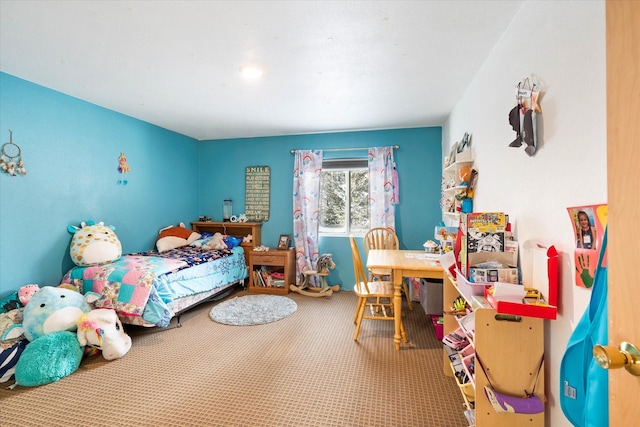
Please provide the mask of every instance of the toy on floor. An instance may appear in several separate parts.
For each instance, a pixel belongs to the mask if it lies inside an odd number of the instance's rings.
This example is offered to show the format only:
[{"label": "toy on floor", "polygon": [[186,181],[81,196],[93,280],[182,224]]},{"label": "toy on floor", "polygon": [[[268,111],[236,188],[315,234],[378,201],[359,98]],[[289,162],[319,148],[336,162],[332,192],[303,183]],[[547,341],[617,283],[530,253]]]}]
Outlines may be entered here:
[{"label": "toy on floor", "polygon": [[86,345],[95,345],[101,348],[105,359],[111,360],[124,356],[131,347],[131,338],[125,334],[114,310],[110,309],[94,309],[88,304],[98,299],[99,295],[92,292],[85,296],[75,291],[64,288],[46,286],[37,291],[32,297],[24,309],[22,324],[8,330],[5,334],[23,333],[30,342],[18,360],[15,371],[16,385],[27,386],[43,385],[59,380],[73,373],[79,367]]},{"label": "toy on floor", "polygon": [[81,346],[90,346],[101,351],[103,357],[107,360],[113,360],[122,357],[127,354],[131,347],[132,343],[131,338],[125,333],[121,323],[116,313],[113,309],[95,309],[80,316],[77,327],[77,338]]},{"label": "toy on floor", "polygon": [[24,309],[22,324],[18,324],[4,332],[3,339],[19,336],[22,332],[29,341],[33,341],[43,335],[53,332],[66,330],[73,331],[77,330],[77,323],[81,315],[88,312],[93,308],[88,304],[97,300],[101,296],[92,292],[83,295],[75,291],[58,287],[44,286],[33,295]]},{"label": "toy on floor", "polygon": [[27,284],[19,289],[18,294],[17,294],[21,304],[25,307],[31,298],[36,292],[40,290],[39,285],[35,284]]},{"label": "toy on floor", "polygon": [[[290,285],[290,290],[307,296],[318,297],[330,296],[335,291],[339,291],[339,285],[329,286],[326,281],[326,277],[330,274],[329,270],[335,268],[335,264],[332,260],[332,254],[322,254],[318,259],[315,271],[308,268],[304,269],[301,274],[301,285],[297,286],[293,284]],[[310,286],[310,277],[317,276],[321,279],[321,286],[319,287]]]},{"label": "toy on floor", "polygon": [[83,354],[83,349],[80,345],[75,334],[69,331],[57,331],[42,336],[27,345],[16,365],[15,376],[16,381],[12,388],[17,385],[30,387],[47,384],[57,381],[76,371],[80,364]]}]

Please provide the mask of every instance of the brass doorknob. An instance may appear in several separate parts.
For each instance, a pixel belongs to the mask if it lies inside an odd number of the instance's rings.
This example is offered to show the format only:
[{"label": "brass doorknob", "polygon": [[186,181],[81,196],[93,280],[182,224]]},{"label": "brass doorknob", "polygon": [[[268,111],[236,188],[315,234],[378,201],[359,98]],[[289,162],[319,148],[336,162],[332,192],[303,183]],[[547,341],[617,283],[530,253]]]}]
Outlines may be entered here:
[{"label": "brass doorknob", "polygon": [[634,345],[626,342],[621,342],[620,349],[610,346],[596,345],[593,349],[593,356],[597,364],[604,369],[618,369],[623,367],[633,375],[640,376],[640,353]]}]

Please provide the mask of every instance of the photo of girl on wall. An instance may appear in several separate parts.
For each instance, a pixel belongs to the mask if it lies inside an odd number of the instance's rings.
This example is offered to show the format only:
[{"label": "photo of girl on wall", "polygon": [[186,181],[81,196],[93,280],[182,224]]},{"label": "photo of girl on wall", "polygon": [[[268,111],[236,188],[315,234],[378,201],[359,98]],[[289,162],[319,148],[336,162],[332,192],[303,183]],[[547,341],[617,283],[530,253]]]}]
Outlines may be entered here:
[{"label": "photo of girl on wall", "polygon": [[598,244],[597,239],[598,237],[596,227],[594,226],[595,222],[593,219],[593,214],[591,211],[591,218],[585,210],[579,210],[576,214],[577,221],[576,228],[576,246],[577,248],[598,250]]},{"label": "photo of girl on wall", "polygon": [[590,288],[592,285],[598,258],[601,241],[607,221],[607,205],[604,204],[600,205],[594,205],[573,207],[567,208],[573,227],[576,248],[575,252],[576,280],[576,285],[581,287]]}]

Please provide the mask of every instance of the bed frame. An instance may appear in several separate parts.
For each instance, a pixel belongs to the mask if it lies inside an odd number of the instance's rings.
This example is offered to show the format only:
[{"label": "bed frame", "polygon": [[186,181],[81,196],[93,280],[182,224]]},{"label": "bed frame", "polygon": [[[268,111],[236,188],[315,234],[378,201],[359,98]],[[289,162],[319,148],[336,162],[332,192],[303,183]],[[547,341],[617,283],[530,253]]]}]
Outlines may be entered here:
[{"label": "bed frame", "polygon": [[183,299],[179,299],[169,304],[169,308],[173,310],[174,306],[179,304],[180,308],[176,311],[173,312],[177,322],[176,327],[181,327],[182,325],[180,321],[181,315],[185,312],[205,302],[216,301],[227,297],[234,291],[234,287],[242,286],[243,290],[245,287],[245,280],[240,280],[242,281],[233,282],[223,287],[221,287],[195,295],[189,296],[192,298],[190,304],[186,305],[181,304]]}]

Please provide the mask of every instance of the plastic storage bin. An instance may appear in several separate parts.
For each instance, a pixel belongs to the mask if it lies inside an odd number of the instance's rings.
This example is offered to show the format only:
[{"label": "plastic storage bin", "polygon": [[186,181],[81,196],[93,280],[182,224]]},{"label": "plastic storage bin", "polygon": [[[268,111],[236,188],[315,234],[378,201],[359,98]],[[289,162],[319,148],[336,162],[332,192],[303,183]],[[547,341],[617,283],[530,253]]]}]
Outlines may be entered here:
[{"label": "plastic storage bin", "polygon": [[458,288],[468,302],[471,296],[484,296],[485,288],[491,286],[491,283],[475,283],[469,282],[463,274],[458,270],[456,270],[456,283]]},{"label": "plastic storage bin", "polygon": [[443,307],[443,292],[442,290],[443,284],[442,280],[432,279],[423,279],[420,280],[420,303],[427,315],[441,315]]}]

